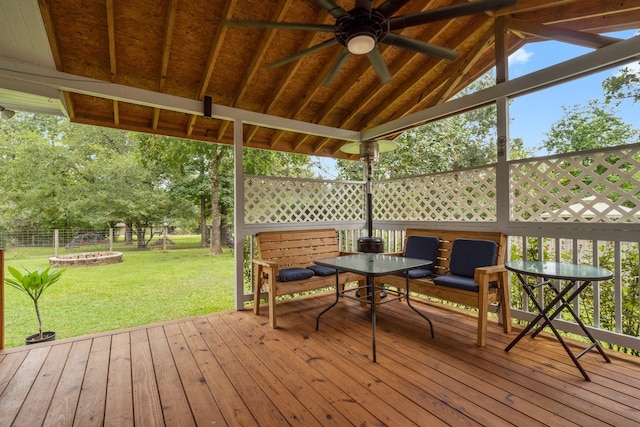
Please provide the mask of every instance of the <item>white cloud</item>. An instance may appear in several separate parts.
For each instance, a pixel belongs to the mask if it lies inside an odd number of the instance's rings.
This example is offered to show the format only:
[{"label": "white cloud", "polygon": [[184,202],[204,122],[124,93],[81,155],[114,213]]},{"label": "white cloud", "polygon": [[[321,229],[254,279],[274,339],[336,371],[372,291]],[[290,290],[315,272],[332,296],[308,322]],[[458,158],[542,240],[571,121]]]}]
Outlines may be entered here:
[{"label": "white cloud", "polygon": [[524,47],[517,50],[517,51],[510,55],[508,59],[510,64],[523,64],[527,63],[533,54],[533,53],[529,51],[525,48]]}]

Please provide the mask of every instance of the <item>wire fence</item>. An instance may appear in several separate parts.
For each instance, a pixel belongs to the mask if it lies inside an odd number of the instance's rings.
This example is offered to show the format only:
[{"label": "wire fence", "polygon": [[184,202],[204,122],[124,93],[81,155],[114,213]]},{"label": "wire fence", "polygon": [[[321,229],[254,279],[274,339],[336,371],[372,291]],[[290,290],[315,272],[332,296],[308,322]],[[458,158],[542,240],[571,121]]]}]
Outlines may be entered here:
[{"label": "wire fence", "polygon": [[[50,230],[27,230],[0,232],[0,247],[5,249],[20,248],[55,247],[56,245],[68,249],[73,249],[91,246],[109,246],[110,229],[72,229]],[[114,240],[117,239],[117,233],[114,231]]]},{"label": "wire fence", "polygon": [[[29,258],[43,255],[54,256],[84,252],[109,251],[134,251],[142,249],[155,249],[170,250],[202,247],[207,248],[210,243],[208,237],[203,243],[200,234],[188,233],[171,230],[153,230],[153,236],[149,234],[152,230],[146,230],[144,245],[139,246],[137,233],[126,233],[124,228],[117,227],[113,228],[91,229],[74,228],[54,230],[34,230],[0,231],[0,248],[5,249],[6,254]],[[223,247],[232,247],[233,238],[231,225],[227,225],[221,229]],[[210,229],[207,229],[207,238],[210,234]]]}]

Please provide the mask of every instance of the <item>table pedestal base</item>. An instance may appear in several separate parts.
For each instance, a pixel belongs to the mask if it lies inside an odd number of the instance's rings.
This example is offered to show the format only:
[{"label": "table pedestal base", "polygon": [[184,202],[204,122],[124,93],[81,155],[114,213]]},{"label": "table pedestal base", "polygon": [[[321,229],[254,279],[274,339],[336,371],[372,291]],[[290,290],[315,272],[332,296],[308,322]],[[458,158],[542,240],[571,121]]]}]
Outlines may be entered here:
[{"label": "table pedestal base", "polygon": [[[535,285],[529,285],[521,274],[517,273],[518,278],[527,294],[536,307],[539,313],[504,350],[507,352],[521,340],[526,335],[530,332],[532,339],[548,326],[552,331],[584,378],[585,380],[590,381],[590,378],[580,363],[578,359],[591,350],[591,349],[596,348],[606,362],[611,363],[609,358],[598,341],[591,334],[579,317],[569,305],[592,281],[586,280],[576,287],[577,281],[571,281],[561,290],[556,289],[553,285],[551,280],[546,280]],[[589,346],[577,355],[572,352],[552,322],[552,320],[566,308],[581,329],[591,342]],[[534,289],[547,286],[555,293],[554,299],[544,308],[539,304],[534,293]],[[543,319],[545,320],[539,326],[538,323]],[[572,289],[574,290],[569,294]]]},{"label": "table pedestal base", "polygon": [[[366,276],[366,285],[360,287],[342,291],[339,290],[338,277],[336,273],[336,299],[333,303],[318,314],[316,321],[316,331],[319,331],[319,322],[321,316],[332,308],[338,303],[340,296],[360,301],[362,304],[370,304],[372,331],[372,359],[375,364],[377,362],[376,349],[376,306],[403,299],[406,299],[408,305],[411,309],[428,322],[430,327],[431,337],[434,338],[433,324],[429,318],[414,307],[410,301],[409,281],[407,277],[405,292],[395,291],[388,291],[396,296],[389,295],[384,301],[379,298],[380,287],[376,287],[374,277]],[[348,295],[348,292],[354,292],[360,290],[360,297]]]}]

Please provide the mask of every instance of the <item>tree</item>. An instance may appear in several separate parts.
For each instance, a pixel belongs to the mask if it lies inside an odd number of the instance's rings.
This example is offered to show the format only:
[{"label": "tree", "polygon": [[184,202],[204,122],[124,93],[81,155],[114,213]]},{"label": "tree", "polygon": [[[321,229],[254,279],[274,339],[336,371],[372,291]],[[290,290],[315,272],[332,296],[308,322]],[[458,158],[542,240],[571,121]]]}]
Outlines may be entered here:
[{"label": "tree", "polygon": [[612,107],[600,101],[592,100],[586,106],[576,105],[572,107],[563,107],[564,115],[560,120],[553,124],[550,131],[546,134],[547,138],[542,143],[542,148],[546,148],[550,153],[563,153],[588,150],[631,143],[637,141],[638,131],[633,129],[631,125],[624,123],[616,114]]},{"label": "tree", "polygon": [[[167,187],[171,193],[187,198],[197,205],[200,213],[201,246],[206,248],[208,239],[211,237],[209,245],[212,254],[222,254],[222,245],[230,215],[233,211],[233,152],[231,147],[219,144],[149,135],[140,138],[139,154],[143,163],[149,167],[153,165],[161,170],[167,181]],[[253,175],[266,175],[312,177],[310,157],[301,155],[262,150],[244,149],[244,172]],[[211,236],[207,232],[207,219],[211,212]]]},{"label": "tree", "polygon": [[123,221],[130,226],[135,226],[139,237],[138,244],[144,247],[147,241],[146,228],[162,223],[164,218],[184,211],[185,201],[169,196],[164,178],[158,169],[146,168],[135,153],[140,134],[109,129],[71,124],[64,118],[19,113],[15,118],[0,125],[0,145],[2,146],[0,184],[3,190],[0,194],[0,228],[67,228],[71,227],[92,228],[105,227]]},{"label": "tree", "polygon": [[605,92],[605,101],[609,102],[616,99],[618,104],[625,99],[632,99],[634,104],[640,101],[640,68],[640,63],[633,67],[627,66],[621,69],[617,75],[609,77],[603,81],[602,85]]}]

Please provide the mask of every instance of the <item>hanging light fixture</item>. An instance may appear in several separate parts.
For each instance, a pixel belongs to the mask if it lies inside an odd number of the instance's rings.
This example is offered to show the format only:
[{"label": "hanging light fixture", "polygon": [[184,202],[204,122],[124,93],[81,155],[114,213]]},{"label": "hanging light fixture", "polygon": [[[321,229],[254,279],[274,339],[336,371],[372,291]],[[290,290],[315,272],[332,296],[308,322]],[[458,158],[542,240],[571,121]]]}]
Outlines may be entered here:
[{"label": "hanging light fixture", "polygon": [[14,116],[15,115],[15,111],[6,109],[5,107],[1,106],[0,107],[0,117],[4,120],[8,120]]},{"label": "hanging light fixture", "polygon": [[365,161],[365,169],[367,204],[367,210],[366,214],[368,237],[362,237],[358,239],[358,250],[361,252],[383,252],[383,242],[381,238],[373,237],[372,210],[373,210],[372,199],[373,164],[379,160],[379,153],[386,152],[394,150],[398,145],[393,141],[384,140],[378,141],[369,140],[365,141],[347,143],[341,147],[341,151],[350,154],[360,154],[360,160]]}]

